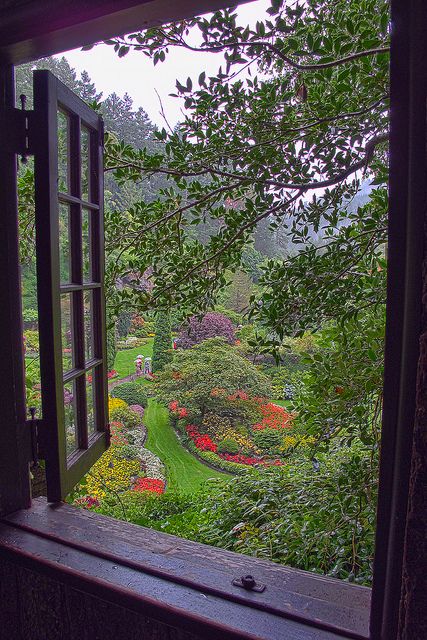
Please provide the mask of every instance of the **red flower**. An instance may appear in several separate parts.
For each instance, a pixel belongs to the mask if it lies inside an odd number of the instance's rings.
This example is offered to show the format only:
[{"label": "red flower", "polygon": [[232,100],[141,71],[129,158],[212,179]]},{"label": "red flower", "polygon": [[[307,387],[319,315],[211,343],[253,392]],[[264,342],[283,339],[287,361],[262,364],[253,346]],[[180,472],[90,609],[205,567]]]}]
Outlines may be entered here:
[{"label": "red flower", "polygon": [[147,491],[160,494],[164,492],[165,485],[163,481],[159,479],[155,479],[146,477],[147,478],[138,478],[135,483],[132,490],[139,492]]},{"label": "red flower", "polygon": [[186,431],[188,436],[194,443],[197,449],[204,451],[211,451],[216,453],[217,449],[217,445],[213,442],[209,435],[201,434],[198,429],[195,425],[186,425]]},{"label": "red flower", "polygon": [[288,429],[290,428],[294,416],[290,413],[286,412],[285,409],[272,403],[268,403],[260,405],[260,409],[263,416],[261,422],[257,423],[253,426],[254,430],[272,429],[279,430],[287,428]]},{"label": "red flower", "polygon": [[204,451],[209,451],[216,452],[217,450],[217,446],[212,440],[209,435],[201,435],[201,436],[194,438],[194,443],[197,449]]},{"label": "red flower", "polygon": [[220,457],[230,462],[246,465],[253,466],[257,465],[268,466],[281,466],[282,462],[277,459],[273,461],[268,461],[261,458],[253,457],[246,456],[242,454],[232,454],[224,453],[219,455]]}]

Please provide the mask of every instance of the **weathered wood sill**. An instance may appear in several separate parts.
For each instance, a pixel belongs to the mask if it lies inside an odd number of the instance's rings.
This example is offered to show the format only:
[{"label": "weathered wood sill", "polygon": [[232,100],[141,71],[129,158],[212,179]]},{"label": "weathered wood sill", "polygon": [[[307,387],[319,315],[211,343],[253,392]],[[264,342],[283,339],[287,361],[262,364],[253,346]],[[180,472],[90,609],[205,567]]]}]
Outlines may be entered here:
[{"label": "weathered wood sill", "polygon": [[[341,638],[368,639],[370,589],[207,546],[75,508],[69,505],[48,505],[43,498],[34,499],[32,508],[12,514],[0,521],[0,548],[3,558],[107,601],[204,638],[256,638],[268,640],[337,640]],[[266,586],[264,593],[253,593],[232,585],[232,579],[249,573]]]}]

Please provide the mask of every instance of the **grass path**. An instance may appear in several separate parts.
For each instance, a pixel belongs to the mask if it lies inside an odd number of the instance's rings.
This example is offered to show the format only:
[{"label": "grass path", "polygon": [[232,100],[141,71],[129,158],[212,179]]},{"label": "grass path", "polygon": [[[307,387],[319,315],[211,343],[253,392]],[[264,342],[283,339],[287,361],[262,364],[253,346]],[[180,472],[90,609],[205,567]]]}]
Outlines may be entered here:
[{"label": "grass path", "polygon": [[117,352],[114,364],[114,369],[117,371],[119,379],[128,377],[130,375],[135,373],[135,366],[134,362],[139,354],[145,357],[152,356],[152,353],[154,338],[149,338],[145,345],[130,349],[120,350]]},{"label": "grass path", "polygon": [[201,484],[210,478],[220,478],[227,479],[230,475],[213,470],[203,464],[187,451],[180,443],[174,430],[169,421],[168,411],[151,398],[144,415],[144,421],[148,430],[148,435],[145,446],[162,460],[167,469],[167,476],[168,488],[188,492],[195,492]]}]

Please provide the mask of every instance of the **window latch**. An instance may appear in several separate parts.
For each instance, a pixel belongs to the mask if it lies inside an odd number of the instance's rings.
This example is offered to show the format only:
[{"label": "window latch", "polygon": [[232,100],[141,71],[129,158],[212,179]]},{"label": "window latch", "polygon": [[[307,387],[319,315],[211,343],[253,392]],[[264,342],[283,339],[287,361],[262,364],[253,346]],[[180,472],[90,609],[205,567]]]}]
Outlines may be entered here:
[{"label": "window latch", "polygon": [[38,431],[42,423],[42,420],[36,418],[36,407],[31,406],[28,410],[31,419],[26,421],[31,430],[31,460],[34,467],[38,467],[39,457],[39,442]]},{"label": "window latch", "polygon": [[246,575],[239,578],[233,579],[232,584],[235,586],[240,587],[248,591],[258,592],[260,593],[264,591],[267,585],[261,583],[257,583],[255,579],[252,575]]}]

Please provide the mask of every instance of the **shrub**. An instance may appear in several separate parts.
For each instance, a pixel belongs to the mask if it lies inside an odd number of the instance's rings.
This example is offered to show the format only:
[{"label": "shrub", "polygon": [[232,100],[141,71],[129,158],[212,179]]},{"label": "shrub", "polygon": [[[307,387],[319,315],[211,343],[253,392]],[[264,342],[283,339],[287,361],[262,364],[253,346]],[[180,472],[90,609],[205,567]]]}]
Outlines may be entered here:
[{"label": "shrub", "polygon": [[146,321],[143,325],[135,329],[134,332],[135,336],[139,337],[140,338],[146,338],[151,336],[156,333],[155,332],[155,323],[150,321]]},{"label": "shrub", "polygon": [[178,340],[178,344],[181,348],[188,349],[210,338],[221,337],[225,339],[230,344],[234,344],[235,338],[233,325],[229,318],[219,313],[211,312],[206,314],[201,320],[196,316],[192,316],[186,324],[181,330]]},{"label": "shrub", "polygon": [[226,438],[220,442],[219,441],[217,451],[218,449],[218,453],[226,453],[235,454],[239,452],[239,446],[235,439],[230,438]]},{"label": "shrub", "polygon": [[36,327],[38,322],[38,313],[36,309],[28,308],[24,308],[22,312],[22,316],[25,328],[26,327]]},{"label": "shrub", "polygon": [[273,403],[261,404],[260,408],[262,415],[262,420],[254,425],[254,430],[275,429],[279,430],[286,429],[290,429],[294,415],[288,412],[283,408]]},{"label": "shrub", "polygon": [[146,408],[148,399],[147,394],[144,389],[143,385],[135,382],[128,382],[116,386],[112,389],[111,393],[112,397],[122,399],[126,404],[131,405],[140,405]]},{"label": "shrub", "polygon": [[141,419],[144,415],[144,407],[138,404],[131,404],[133,405],[129,405],[129,409],[140,415]]},{"label": "shrub", "polygon": [[[235,462],[231,462],[224,459],[215,453],[210,451],[199,451],[194,447],[193,453],[213,467],[223,471],[225,471],[234,475],[241,475],[247,473],[251,471],[251,467],[247,465],[241,464]],[[193,450],[189,446],[190,451]]]},{"label": "shrub", "polygon": [[166,366],[164,365],[171,363],[173,358],[172,347],[172,340],[169,313],[166,311],[158,311],[156,318],[156,322],[155,335],[153,347],[152,364],[152,369],[153,373],[161,371]]},{"label": "shrub", "polygon": [[263,430],[257,431],[253,434],[253,440],[257,447],[265,451],[270,451],[275,450],[283,444],[283,433],[277,430],[273,429],[267,429]]},{"label": "shrub", "polygon": [[243,318],[242,314],[237,312],[233,310],[220,305],[215,306],[215,312],[219,313],[229,318],[232,323],[237,326],[238,325],[243,324]]},{"label": "shrub", "polygon": [[117,333],[119,338],[123,338],[127,336],[130,330],[132,318],[131,312],[124,311],[119,314],[117,321]]},{"label": "shrub", "polygon": [[141,417],[137,413],[133,411],[126,405],[124,407],[120,407],[110,410],[110,420],[113,421],[122,422],[127,429],[133,429],[137,427],[141,422]]},{"label": "shrub", "polygon": [[26,330],[24,333],[25,347],[27,351],[34,352],[39,352],[39,332],[36,330]]},{"label": "shrub", "polygon": [[[237,354],[235,349],[227,344],[220,338],[214,338],[197,345],[190,349],[177,351],[173,363],[157,376],[155,389],[159,401],[166,406],[176,400],[179,406],[187,408],[191,421],[199,420],[208,413],[214,413],[231,419],[237,423],[252,422],[260,417],[258,406],[252,401],[242,399],[241,392],[249,396],[270,397],[271,387],[267,377],[245,358]],[[235,400],[230,399],[235,396]]]}]

